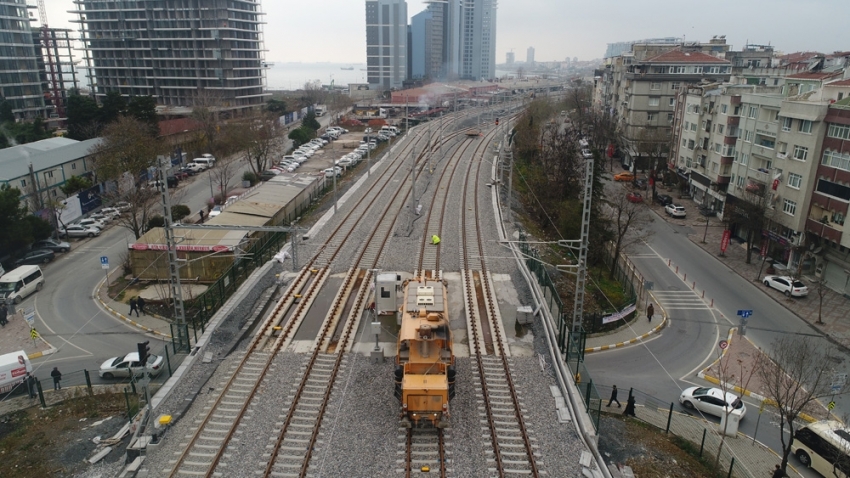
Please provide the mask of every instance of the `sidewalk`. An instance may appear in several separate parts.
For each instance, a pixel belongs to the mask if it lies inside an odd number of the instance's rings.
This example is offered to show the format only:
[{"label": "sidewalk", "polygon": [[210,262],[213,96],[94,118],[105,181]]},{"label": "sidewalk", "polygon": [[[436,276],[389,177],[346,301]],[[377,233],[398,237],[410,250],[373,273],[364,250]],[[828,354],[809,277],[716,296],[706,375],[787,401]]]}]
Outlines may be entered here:
[{"label": "sidewalk", "polygon": [[[4,327],[0,328],[0,355],[10,353],[16,352],[23,349],[31,360],[37,358],[55,353],[56,349],[48,342],[49,336],[45,338],[40,335],[33,341],[30,327],[23,317],[23,309],[18,309],[16,315],[8,315],[8,324]],[[47,330],[35,328],[39,334],[48,333]]]},{"label": "sidewalk", "polygon": [[613,332],[587,337],[586,342],[585,354],[607,350],[625,346],[639,342],[662,330],[667,324],[667,317],[656,299],[655,304],[659,304],[659,311],[656,312],[656,317],[660,316],[661,319],[657,318],[652,322],[647,321],[645,314],[638,313],[636,318],[631,323],[624,325]]},{"label": "sidewalk", "polygon": [[[109,297],[108,293],[108,289],[105,285],[106,280],[105,278],[100,281],[96,299],[98,303],[114,316],[143,331],[157,335],[167,339],[172,339],[171,335],[170,322],[154,314],[148,313],[137,317],[129,315],[129,305],[125,302],[120,302]],[[121,268],[117,268],[110,271],[109,276],[111,277]]]}]

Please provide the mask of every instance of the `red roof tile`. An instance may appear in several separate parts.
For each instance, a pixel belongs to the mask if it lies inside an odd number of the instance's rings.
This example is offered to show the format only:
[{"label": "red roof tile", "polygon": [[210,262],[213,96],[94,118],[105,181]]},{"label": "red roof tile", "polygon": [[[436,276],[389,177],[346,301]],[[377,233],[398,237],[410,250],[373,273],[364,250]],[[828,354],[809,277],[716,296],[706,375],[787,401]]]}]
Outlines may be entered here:
[{"label": "red roof tile", "polygon": [[165,120],[158,122],[159,128],[160,136],[167,136],[184,132],[185,131],[191,131],[201,129],[201,123],[191,118],[176,118],[178,119]]},{"label": "red roof tile", "polygon": [[846,87],[850,86],[850,79],[842,79],[844,80],[840,80],[828,83],[824,86],[841,87]]},{"label": "red roof tile", "polygon": [[728,64],[731,63],[727,60],[715,57],[701,52],[693,51],[686,52],[679,49],[674,49],[645,60],[646,63],[687,63],[691,64],[696,63],[723,63]]}]

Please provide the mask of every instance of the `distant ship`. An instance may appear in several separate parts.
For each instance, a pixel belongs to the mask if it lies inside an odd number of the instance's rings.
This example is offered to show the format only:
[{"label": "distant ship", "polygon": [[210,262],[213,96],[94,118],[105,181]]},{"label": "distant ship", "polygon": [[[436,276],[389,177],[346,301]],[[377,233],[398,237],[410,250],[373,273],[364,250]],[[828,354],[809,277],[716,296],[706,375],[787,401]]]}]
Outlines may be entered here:
[{"label": "distant ship", "polygon": [[341,67],[341,70],[354,70],[354,67]]}]

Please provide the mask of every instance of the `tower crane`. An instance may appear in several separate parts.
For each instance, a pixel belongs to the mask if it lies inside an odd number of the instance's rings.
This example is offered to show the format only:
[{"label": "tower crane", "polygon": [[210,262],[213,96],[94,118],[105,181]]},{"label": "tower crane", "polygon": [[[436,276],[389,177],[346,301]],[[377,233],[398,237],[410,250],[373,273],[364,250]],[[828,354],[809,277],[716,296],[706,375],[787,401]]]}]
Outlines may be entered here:
[{"label": "tower crane", "polygon": [[54,106],[59,117],[65,117],[64,104],[64,97],[60,89],[60,79],[57,77],[62,74],[59,62],[59,55],[56,49],[56,42],[53,33],[48,26],[47,14],[44,0],[38,0],[38,7],[41,24],[41,42],[46,54],[46,71],[48,79],[48,91],[44,94],[45,100],[49,100]]}]

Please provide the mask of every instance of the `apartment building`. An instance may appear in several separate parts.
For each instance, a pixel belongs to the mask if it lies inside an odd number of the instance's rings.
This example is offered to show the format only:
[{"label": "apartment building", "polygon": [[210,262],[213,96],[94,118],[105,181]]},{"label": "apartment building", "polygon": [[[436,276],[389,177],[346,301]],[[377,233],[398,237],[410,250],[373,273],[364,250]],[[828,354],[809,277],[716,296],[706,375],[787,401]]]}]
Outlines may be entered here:
[{"label": "apartment building", "polygon": [[383,89],[400,88],[408,76],[408,64],[407,3],[403,0],[366,0],[367,81],[372,89]]},{"label": "apartment building", "polygon": [[257,0],[159,0],[153,8],[146,0],[74,0],[76,20],[80,25],[85,64],[96,96],[101,97],[114,90],[125,96],[149,95],[155,98],[158,105],[191,107],[199,101],[226,111],[249,109],[262,104],[270,94],[264,92],[265,76],[264,47],[261,27],[263,14]]},{"label": "apartment building", "polygon": [[497,6],[497,0],[464,0],[463,7],[462,30],[462,48],[460,78],[476,81],[484,79],[491,79],[495,77],[496,18]]},{"label": "apartment building", "polygon": [[38,67],[41,59],[33,33],[26,0],[7,0],[0,4],[0,16],[3,20],[0,24],[0,69],[0,96],[11,104],[13,112],[18,119],[31,119],[37,117],[48,117],[47,109],[44,99],[44,93],[47,88],[46,78],[42,78],[45,69]]}]

